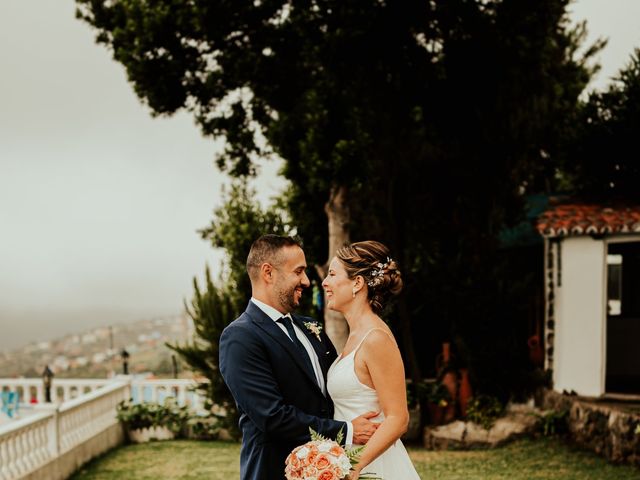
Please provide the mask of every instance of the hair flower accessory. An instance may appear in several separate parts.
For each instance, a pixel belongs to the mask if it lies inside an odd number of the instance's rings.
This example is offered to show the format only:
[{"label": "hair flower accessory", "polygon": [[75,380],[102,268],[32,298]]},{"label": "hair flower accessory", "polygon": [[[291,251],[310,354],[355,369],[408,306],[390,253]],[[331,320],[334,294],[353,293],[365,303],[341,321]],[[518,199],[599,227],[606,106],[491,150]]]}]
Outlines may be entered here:
[{"label": "hair flower accessory", "polygon": [[303,322],[304,325],[307,329],[308,330],[315,335],[319,342],[320,341],[321,341],[320,333],[322,332],[322,325],[316,322]]},{"label": "hair flower accessory", "polygon": [[370,287],[374,287],[379,285],[382,283],[385,271],[389,266],[393,260],[388,256],[385,263],[379,262],[376,264],[376,268],[372,269],[372,270],[369,276],[370,277],[366,284]]}]

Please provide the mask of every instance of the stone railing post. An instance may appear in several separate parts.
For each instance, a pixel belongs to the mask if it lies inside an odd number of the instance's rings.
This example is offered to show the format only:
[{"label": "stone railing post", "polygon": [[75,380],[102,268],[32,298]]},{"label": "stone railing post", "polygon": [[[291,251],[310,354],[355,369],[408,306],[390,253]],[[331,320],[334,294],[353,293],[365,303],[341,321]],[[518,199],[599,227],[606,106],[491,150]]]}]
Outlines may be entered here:
[{"label": "stone railing post", "polygon": [[48,419],[46,430],[47,446],[47,450],[51,458],[57,458],[60,452],[60,432],[59,419],[58,406],[54,404],[42,404],[36,406],[36,410],[44,412],[49,412],[53,415]]}]

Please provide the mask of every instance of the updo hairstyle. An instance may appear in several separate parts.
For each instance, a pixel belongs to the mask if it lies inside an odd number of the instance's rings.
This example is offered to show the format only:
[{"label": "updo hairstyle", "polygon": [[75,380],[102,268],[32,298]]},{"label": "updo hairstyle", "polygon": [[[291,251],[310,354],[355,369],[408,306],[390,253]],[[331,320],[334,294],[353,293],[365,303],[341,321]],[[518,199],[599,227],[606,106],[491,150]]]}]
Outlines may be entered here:
[{"label": "updo hairstyle", "polygon": [[396,262],[390,258],[389,249],[379,241],[369,241],[357,242],[341,248],[336,252],[336,256],[345,268],[348,278],[353,279],[359,275],[363,277],[368,289],[368,300],[374,312],[379,313],[383,310],[392,296],[396,296],[401,292],[403,284],[400,271]]}]

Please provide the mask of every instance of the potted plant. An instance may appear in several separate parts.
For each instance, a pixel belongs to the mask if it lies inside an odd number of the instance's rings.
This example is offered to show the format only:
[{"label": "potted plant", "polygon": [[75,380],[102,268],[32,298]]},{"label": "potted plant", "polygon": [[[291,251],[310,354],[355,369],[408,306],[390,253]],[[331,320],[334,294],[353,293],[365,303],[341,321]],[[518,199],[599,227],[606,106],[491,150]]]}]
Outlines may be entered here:
[{"label": "potted plant", "polygon": [[186,425],[189,418],[188,408],[185,406],[179,407],[173,398],[167,398],[164,404],[152,403],[140,403],[134,404],[131,400],[120,402],[117,407],[117,418],[124,424],[129,440],[135,443],[140,443],[155,440],[173,439],[181,432]]},{"label": "potted plant", "polygon": [[445,385],[437,381],[435,382],[424,382],[420,384],[418,391],[418,395],[425,400],[429,413],[430,423],[436,425],[440,425],[444,419],[445,413],[452,403],[451,395]]}]

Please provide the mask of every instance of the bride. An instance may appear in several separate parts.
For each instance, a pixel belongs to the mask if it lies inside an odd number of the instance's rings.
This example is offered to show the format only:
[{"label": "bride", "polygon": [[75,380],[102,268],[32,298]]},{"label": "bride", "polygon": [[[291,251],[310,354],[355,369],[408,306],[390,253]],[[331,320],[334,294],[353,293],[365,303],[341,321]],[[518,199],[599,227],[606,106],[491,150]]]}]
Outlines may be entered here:
[{"label": "bride", "polygon": [[396,342],[389,328],[378,315],[390,297],[399,293],[402,288],[401,274],[395,261],[390,258],[388,248],[376,241],[356,242],[338,250],[330,265],[328,273],[322,284],[326,292],[327,308],[341,312],[345,317],[351,331],[343,352],[335,361],[328,371],[327,389],[334,403],[336,420],[348,421],[366,412],[373,411],[381,412],[375,421],[379,421],[380,425],[367,444],[352,475],[352,479],[357,479],[360,474],[374,474],[385,479],[420,480],[418,475],[400,439],[401,435],[407,430],[409,416],[407,406],[404,367]]}]

